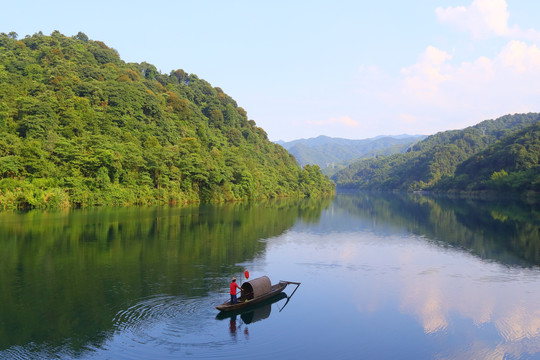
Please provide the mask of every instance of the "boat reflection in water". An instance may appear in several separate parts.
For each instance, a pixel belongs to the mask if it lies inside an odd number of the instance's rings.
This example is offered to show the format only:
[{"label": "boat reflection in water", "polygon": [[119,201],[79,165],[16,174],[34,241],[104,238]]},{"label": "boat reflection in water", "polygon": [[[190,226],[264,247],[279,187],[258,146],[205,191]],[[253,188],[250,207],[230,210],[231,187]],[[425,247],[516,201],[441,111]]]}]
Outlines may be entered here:
[{"label": "boat reflection in water", "polygon": [[[273,304],[279,302],[280,300],[287,299],[284,305],[280,308],[280,312],[283,309],[290,299],[286,294],[282,292],[271,298],[258,304],[256,304],[246,309],[227,312],[221,312],[217,314],[216,319],[219,320],[224,320],[229,319],[229,330],[232,337],[236,338],[238,331],[241,330],[246,340],[249,340],[249,330],[247,326],[242,329],[242,325],[246,325],[266,319],[270,316]],[[241,322],[237,325],[238,315],[240,318]]]},{"label": "boat reflection in water", "polygon": [[265,319],[269,317],[271,313],[272,304],[284,299],[288,298],[286,294],[282,292],[265,301],[254,305],[246,309],[227,312],[221,312],[217,314],[216,318],[217,320],[234,319],[238,316],[242,319],[243,323],[248,324],[259,321]]}]

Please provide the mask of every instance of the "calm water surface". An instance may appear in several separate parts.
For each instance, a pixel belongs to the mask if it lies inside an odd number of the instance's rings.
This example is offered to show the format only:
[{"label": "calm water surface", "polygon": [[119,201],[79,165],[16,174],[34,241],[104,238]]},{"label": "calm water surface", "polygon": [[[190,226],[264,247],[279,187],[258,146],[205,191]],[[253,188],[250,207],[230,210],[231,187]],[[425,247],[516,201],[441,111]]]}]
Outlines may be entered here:
[{"label": "calm water surface", "polygon": [[[292,201],[179,208],[96,209],[59,212],[0,213],[0,359],[177,359],[181,358],[290,359],[540,359],[540,211],[538,206],[511,202],[493,202],[431,198],[425,196],[341,194],[334,199],[321,201]],[[246,267],[253,278],[267,274],[274,283],[284,279],[303,283],[290,298],[296,286],[286,287],[285,296],[250,311],[221,317],[214,306],[226,300],[230,276],[240,277]]]}]

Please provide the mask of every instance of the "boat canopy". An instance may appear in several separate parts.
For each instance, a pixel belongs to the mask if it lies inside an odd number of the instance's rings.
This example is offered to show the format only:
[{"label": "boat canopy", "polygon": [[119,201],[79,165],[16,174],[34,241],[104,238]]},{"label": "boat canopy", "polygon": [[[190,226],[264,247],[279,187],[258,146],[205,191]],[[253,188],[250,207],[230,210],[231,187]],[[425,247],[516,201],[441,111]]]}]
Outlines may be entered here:
[{"label": "boat canopy", "polygon": [[267,294],[272,290],[271,280],[266,276],[263,276],[249,281],[244,282],[241,286],[243,294],[248,294],[247,296],[249,299]]}]

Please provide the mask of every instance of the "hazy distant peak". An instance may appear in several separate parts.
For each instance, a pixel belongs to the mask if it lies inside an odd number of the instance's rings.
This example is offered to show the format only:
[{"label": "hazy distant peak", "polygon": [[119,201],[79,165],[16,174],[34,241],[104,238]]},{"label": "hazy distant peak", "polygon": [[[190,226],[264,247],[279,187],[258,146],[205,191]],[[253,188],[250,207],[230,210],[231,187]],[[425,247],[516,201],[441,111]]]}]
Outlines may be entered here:
[{"label": "hazy distant peak", "polygon": [[322,169],[329,168],[336,169],[336,166],[343,166],[345,163],[363,158],[370,158],[382,155],[387,155],[404,152],[413,144],[426,137],[422,135],[413,135],[379,136],[379,137],[363,139],[356,139],[335,138],[323,135],[314,138],[293,140],[288,142],[282,141],[276,142],[292,154],[296,158],[300,165],[312,164],[319,165]]}]

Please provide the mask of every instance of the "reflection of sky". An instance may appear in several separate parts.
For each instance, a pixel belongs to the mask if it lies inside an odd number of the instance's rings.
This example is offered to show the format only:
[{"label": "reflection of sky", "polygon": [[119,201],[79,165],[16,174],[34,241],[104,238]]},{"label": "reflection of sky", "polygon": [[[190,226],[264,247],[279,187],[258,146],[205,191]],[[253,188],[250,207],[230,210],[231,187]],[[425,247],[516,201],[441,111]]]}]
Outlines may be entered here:
[{"label": "reflection of sky", "polygon": [[440,354],[444,358],[483,358],[504,359],[506,354],[515,357],[540,353],[540,273],[538,269],[511,268],[494,262],[485,262],[461,250],[440,247],[423,239],[406,233],[405,229],[398,229],[379,231],[376,225],[341,218],[339,228],[332,228],[323,218],[319,227],[299,225],[280,237],[269,240],[265,259],[266,263],[277,268],[266,271],[280,274],[282,278],[297,276],[315,291],[325,292],[328,287],[343,291],[331,291],[337,302],[344,305],[352,301],[358,312],[377,315],[391,308],[415,319],[422,327],[426,336],[445,336],[469,331],[466,347],[455,347],[446,354]]}]

